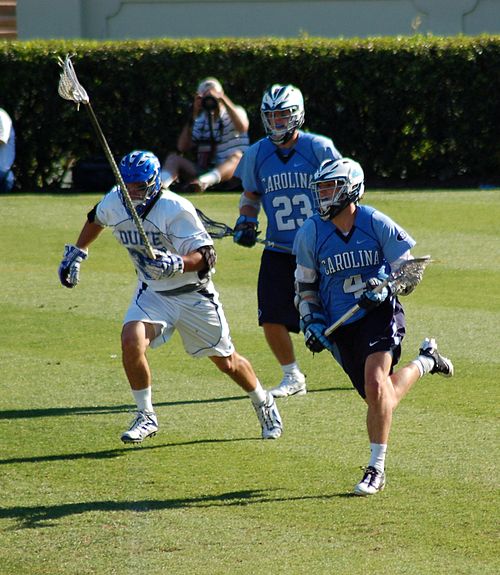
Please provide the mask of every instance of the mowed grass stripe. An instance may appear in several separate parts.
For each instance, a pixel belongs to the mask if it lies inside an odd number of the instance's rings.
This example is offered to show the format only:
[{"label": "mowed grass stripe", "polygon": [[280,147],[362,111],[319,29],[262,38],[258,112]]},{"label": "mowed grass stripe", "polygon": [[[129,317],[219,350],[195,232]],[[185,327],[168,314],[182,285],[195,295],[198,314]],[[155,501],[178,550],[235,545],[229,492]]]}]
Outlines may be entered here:
[{"label": "mowed grass stripe", "polygon": [[[122,445],[119,436],[131,418],[132,401],[119,356],[121,322],[134,286],[134,274],[126,254],[107,231],[92,248],[89,260],[82,265],[82,282],[75,290],[66,290],[58,284],[57,271],[64,243],[75,240],[86,214],[101,195],[46,196],[2,196],[5,224],[0,231],[0,344],[2,351],[2,398],[0,410],[0,472],[2,480],[0,572],[10,575],[163,574],[318,574],[359,575],[379,570],[389,575],[496,574],[500,570],[497,533],[498,503],[498,352],[498,271],[500,200],[498,192],[468,191],[366,192],[366,203],[378,206],[400,223],[418,240],[416,254],[430,253],[436,258],[418,289],[404,301],[409,330],[404,344],[403,361],[412,360],[424,335],[434,335],[457,368],[455,379],[431,377],[419,381],[395,413],[388,457],[387,491],[366,501],[349,495],[368,458],[364,405],[338,366],[324,353],[313,356],[304,348],[301,335],[293,337],[301,364],[308,377],[309,394],[279,402],[286,430],[279,442],[261,442],[257,420],[247,398],[207,360],[194,361],[184,353],[179,337],[150,356],[154,379],[154,397],[161,425],[160,434],[137,449]],[[265,386],[275,386],[281,374],[256,323],[255,289],[261,248],[243,249],[227,238],[216,243],[219,259],[215,277],[238,350],[250,358]],[[207,194],[189,197],[208,215],[233,226],[237,213],[238,194]]]}]

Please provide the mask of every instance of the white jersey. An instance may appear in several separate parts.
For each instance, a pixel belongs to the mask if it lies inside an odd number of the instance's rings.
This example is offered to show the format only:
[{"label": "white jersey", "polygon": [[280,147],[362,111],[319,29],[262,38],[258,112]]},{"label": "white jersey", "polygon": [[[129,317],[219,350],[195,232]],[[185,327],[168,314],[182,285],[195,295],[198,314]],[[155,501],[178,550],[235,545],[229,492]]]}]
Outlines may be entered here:
[{"label": "white jersey", "polygon": [[11,167],[15,159],[15,133],[10,116],[0,107],[0,143],[5,144],[0,146],[0,172],[7,172]]},{"label": "white jersey", "polygon": [[[213,240],[206,231],[190,201],[170,191],[164,191],[143,220],[144,230],[153,248],[164,252],[168,251],[182,256],[208,245],[213,245]],[[107,227],[112,227],[115,238],[127,249],[137,271],[139,280],[147,284],[148,288],[157,292],[162,291],[193,291],[200,288],[209,281],[209,274],[202,277],[196,272],[187,272],[158,280],[146,279],[142,270],[147,254],[134,221],[123,204],[117,187],[114,187],[101,201],[96,207],[95,223]]]}]

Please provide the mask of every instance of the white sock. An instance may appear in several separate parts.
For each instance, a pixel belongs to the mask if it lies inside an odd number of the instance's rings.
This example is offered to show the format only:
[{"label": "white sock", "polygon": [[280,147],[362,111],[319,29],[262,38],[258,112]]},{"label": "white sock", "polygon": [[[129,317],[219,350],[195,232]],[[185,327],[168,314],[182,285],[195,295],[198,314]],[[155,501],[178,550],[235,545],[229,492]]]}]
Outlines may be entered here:
[{"label": "white sock", "polygon": [[385,459],[387,447],[387,444],[370,443],[371,455],[369,463],[369,466],[371,466],[378,470],[379,472],[383,473],[385,468]]},{"label": "white sock", "polygon": [[419,355],[416,359],[411,362],[416,365],[420,373],[420,377],[430,372],[433,368],[435,364],[434,359],[430,357],[422,355]]},{"label": "white sock", "polygon": [[259,380],[257,380],[256,387],[253,391],[247,392],[251,400],[254,405],[259,405],[266,401],[267,397],[267,393],[263,388]]},{"label": "white sock", "polygon": [[161,174],[162,186],[167,187],[171,186],[169,185],[175,180],[174,176],[167,170],[161,169]]},{"label": "white sock", "polygon": [[297,363],[295,362],[289,364],[283,365],[281,366],[284,374],[288,374],[301,373]]},{"label": "white sock", "polygon": [[198,178],[199,182],[205,184],[207,188],[217,184],[221,182],[221,177],[220,173],[216,168],[210,171],[203,174]]},{"label": "white sock", "polygon": [[152,403],[152,390],[151,386],[141,390],[132,390],[133,395],[137,406],[138,411],[146,411],[154,413],[154,409]]}]

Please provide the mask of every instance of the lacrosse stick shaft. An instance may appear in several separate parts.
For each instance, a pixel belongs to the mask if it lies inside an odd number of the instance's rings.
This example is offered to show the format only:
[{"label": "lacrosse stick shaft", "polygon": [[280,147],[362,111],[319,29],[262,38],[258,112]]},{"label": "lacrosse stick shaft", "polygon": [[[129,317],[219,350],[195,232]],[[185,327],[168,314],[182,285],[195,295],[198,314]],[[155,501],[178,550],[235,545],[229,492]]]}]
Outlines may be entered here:
[{"label": "lacrosse stick shaft", "polygon": [[271,247],[276,248],[289,253],[292,253],[292,248],[267,240],[257,238],[256,241],[261,244],[265,245],[267,247]]},{"label": "lacrosse stick shaft", "polygon": [[335,322],[329,327],[325,330],[324,335],[328,337],[330,335],[335,331],[356,313],[361,307],[357,304],[356,304],[346,312]]},{"label": "lacrosse stick shaft", "polygon": [[[373,293],[380,293],[383,289],[396,283],[396,281],[401,274],[408,265],[413,265],[412,263],[422,263],[422,272],[425,267],[425,265],[431,261],[430,256],[426,256],[421,258],[415,258],[405,263],[397,270],[389,275],[389,276],[373,289]],[[330,335],[340,327],[356,313],[361,308],[357,303],[353,307],[348,310],[335,322],[325,330],[324,335],[328,337]]]},{"label": "lacrosse stick shaft", "polygon": [[[330,335],[346,322],[349,319],[359,310],[361,309],[359,305],[357,303],[346,312],[335,322],[331,326],[325,330],[324,335],[328,337]],[[380,284],[373,289],[373,292],[377,293],[381,292],[384,288],[388,286],[392,280],[390,276]]]},{"label": "lacrosse stick shaft", "polygon": [[128,210],[136,226],[142,242],[146,250],[147,254],[151,259],[155,259],[155,255],[153,250],[144,230],[142,223],[136,211],[125,184],[114,159],[106,139],[91,105],[87,92],[78,80],[74,67],[71,61],[71,57],[68,54],[64,60],[58,58],[59,65],[63,70],[60,76],[58,92],[61,97],[77,104],[77,110],[82,103],[86,108],[92,124],[107,158],[117,183],[121,189],[122,195]]},{"label": "lacrosse stick shaft", "polygon": [[92,124],[96,132],[109,164],[117,182],[120,187],[127,207],[137,228],[138,232],[147,252],[148,257],[155,260],[155,255],[152,247],[148,239],[141,221],[136,211],[129,194],[120,172],[112,154],[106,139],[91,105],[89,102],[84,105],[89,115]]},{"label": "lacrosse stick shaft", "polygon": [[[234,229],[233,229],[224,223],[214,221],[205,214],[198,208],[195,209],[210,236],[214,239],[221,239],[224,237],[234,237],[235,233]],[[292,254],[292,248],[267,240],[256,238],[256,242],[264,245],[267,247],[273,247]]]}]

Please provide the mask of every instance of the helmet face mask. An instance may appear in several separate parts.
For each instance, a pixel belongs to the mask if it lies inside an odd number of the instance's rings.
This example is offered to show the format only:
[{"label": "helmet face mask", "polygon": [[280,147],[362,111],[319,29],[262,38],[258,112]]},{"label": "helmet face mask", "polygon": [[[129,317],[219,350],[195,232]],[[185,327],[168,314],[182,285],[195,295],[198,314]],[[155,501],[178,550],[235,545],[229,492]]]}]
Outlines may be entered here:
[{"label": "helmet face mask", "polygon": [[134,204],[138,205],[144,202],[147,202],[157,195],[161,187],[160,162],[156,156],[150,152],[146,151],[135,150],[122,158],[119,168],[124,182]]},{"label": "helmet face mask", "polygon": [[356,162],[348,158],[342,158],[338,160],[329,159],[322,162],[320,167],[314,175],[311,184],[311,188],[313,195],[316,209],[323,220],[327,221],[335,217],[351,203],[357,204],[363,195],[364,191],[364,175],[361,166]]},{"label": "helmet face mask", "polygon": [[304,122],[304,109],[303,96],[299,89],[291,85],[283,85],[275,84],[265,91],[263,97],[261,107],[261,117],[267,135],[272,142],[277,145],[284,144],[291,139],[296,130],[300,128]]}]

